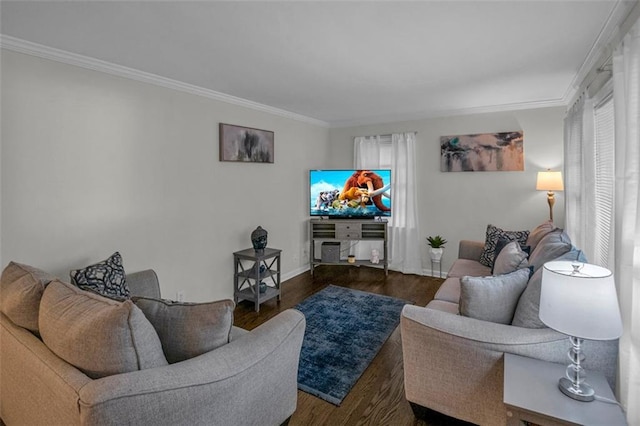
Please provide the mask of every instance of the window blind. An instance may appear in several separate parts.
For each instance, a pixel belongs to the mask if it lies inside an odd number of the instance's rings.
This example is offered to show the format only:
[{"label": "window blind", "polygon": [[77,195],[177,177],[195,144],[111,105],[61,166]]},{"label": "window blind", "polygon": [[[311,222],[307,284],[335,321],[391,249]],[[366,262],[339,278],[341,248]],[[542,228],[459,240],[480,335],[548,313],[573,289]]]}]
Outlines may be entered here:
[{"label": "window blind", "polygon": [[594,126],[595,140],[593,153],[595,161],[595,183],[594,194],[595,198],[594,237],[594,243],[595,257],[592,262],[605,267],[610,267],[610,255],[613,251],[613,224],[614,190],[614,107],[613,97],[610,93],[594,107]]}]

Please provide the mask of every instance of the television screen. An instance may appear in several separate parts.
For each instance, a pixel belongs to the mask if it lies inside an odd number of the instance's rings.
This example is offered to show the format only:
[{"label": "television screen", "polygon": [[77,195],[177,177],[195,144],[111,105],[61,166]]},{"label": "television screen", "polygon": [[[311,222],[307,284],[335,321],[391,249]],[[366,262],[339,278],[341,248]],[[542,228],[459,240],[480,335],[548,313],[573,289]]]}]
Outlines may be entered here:
[{"label": "television screen", "polygon": [[352,218],[372,218],[382,216],[391,217],[391,170],[387,169],[363,170],[310,170],[310,216],[322,216]]}]

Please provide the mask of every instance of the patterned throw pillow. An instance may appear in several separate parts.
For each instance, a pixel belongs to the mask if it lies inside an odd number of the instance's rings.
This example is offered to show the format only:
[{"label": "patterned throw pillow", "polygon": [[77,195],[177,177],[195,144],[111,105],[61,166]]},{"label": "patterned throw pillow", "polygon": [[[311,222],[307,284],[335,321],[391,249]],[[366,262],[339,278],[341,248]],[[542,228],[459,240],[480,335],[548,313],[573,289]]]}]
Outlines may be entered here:
[{"label": "patterned throw pillow", "polygon": [[518,241],[521,246],[526,246],[527,239],[529,235],[529,230],[519,231],[507,231],[490,224],[487,227],[485,244],[480,257],[480,263],[492,269],[495,258],[496,246],[499,239],[502,238],[512,241]]},{"label": "patterned throw pillow", "polygon": [[72,283],[84,290],[92,291],[107,297],[118,299],[130,299],[130,291],[126,283],[125,274],[120,253],[116,252],[111,256],[103,261],[78,270],[72,270],[70,273]]}]

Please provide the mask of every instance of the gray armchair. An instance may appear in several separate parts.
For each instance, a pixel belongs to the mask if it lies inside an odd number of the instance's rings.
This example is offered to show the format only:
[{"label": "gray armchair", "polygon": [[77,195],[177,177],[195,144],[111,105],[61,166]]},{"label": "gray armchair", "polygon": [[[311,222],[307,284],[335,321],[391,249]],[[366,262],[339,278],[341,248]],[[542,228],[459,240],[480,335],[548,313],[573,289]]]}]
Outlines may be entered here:
[{"label": "gray armchair", "polygon": [[[6,316],[4,310],[0,315],[0,339],[2,343],[0,354],[0,416],[6,424],[161,425],[279,425],[286,422],[297,408],[297,375],[299,358],[305,327],[305,317],[299,312],[290,308],[249,332],[237,328],[233,329],[231,342],[194,358],[168,365],[92,379],[75,367],[54,354],[34,333],[16,324]],[[155,272],[150,270],[128,275],[127,280],[134,295],[154,297],[161,295]]]}]

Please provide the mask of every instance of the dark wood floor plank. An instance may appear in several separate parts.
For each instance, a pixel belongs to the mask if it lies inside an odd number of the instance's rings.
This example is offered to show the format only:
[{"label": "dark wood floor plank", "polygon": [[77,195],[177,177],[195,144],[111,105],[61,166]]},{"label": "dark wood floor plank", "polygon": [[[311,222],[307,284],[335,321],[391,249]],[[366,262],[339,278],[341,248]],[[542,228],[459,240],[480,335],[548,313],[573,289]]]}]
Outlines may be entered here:
[{"label": "dark wood floor plank", "polygon": [[[396,426],[427,425],[424,421],[417,420],[404,396],[402,352],[399,326],[382,347],[377,355],[339,407],[299,390],[297,409],[289,422],[289,426],[330,425],[392,425]],[[240,302],[235,310],[235,325],[249,330],[258,326],[282,311],[293,307],[308,297],[331,284],[364,291],[400,298],[417,305],[423,306],[432,300],[443,279],[414,275],[406,275],[392,271],[386,276],[383,270],[375,268],[344,266],[321,266],[316,268],[313,277],[308,271],[282,283],[282,299],[279,303],[273,299],[262,304],[259,313],[255,313],[253,303]]]}]

